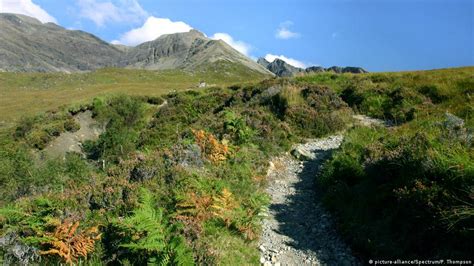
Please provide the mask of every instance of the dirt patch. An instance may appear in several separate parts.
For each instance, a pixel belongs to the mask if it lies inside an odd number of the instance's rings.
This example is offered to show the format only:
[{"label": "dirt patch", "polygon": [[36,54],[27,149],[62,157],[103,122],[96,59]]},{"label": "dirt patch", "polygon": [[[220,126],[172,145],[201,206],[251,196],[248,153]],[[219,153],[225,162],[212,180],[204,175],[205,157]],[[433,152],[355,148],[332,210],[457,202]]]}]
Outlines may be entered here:
[{"label": "dirt patch", "polygon": [[82,143],[87,140],[96,140],[104,130],[104,127],[97,122],[92,116],[92,112],[88,110],[88,111],[78,113],[74,117],[75,121],[80,125],[80,129],[75,132],[67,132],[63,133],[52,141],[49,144],[43,151],[42,153],[49,158],[55,158],[59,157],[64,158],[67,152],[73,152],[82,153]]}]

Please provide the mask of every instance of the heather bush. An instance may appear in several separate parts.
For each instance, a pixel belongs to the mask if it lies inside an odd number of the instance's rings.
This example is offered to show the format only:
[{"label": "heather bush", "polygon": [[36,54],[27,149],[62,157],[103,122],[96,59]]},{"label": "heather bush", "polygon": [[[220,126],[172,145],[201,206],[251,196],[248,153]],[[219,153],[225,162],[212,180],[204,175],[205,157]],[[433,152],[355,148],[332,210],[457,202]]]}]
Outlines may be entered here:
[{"label": "heather bush", "polygon": [[447,141],[442,137],[440,126],[430,124],[409,130],[399,129],[395,132],[381,129],[356,128],[350,131],[342,146],[325,165],[323,173],[318,177],[318,181],[326,189],[325,203],[337,216],[341,229],[359,251],[376,257],[395,258],[400,256],[440,258],[448,255],[469,258],[469,253],[472,248],[472,230],[474,226],[474,219],[470,194],[474,184],[474,152],[460,141]]}]

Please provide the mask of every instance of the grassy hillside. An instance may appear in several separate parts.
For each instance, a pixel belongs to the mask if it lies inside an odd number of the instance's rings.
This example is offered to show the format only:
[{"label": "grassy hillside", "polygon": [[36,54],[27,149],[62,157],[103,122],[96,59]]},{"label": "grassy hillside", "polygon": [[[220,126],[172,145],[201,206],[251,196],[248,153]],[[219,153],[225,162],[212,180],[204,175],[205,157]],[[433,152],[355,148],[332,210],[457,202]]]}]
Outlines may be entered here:
[{"label": "grassy hillside", "polygon": [[170,71],[157,71],[114,69],[102,69],[94,72],[69,74],[63,73],[20,73],[0,72],[0,127],[4,127],[23,116],[29,116],[64,106],[79,103],[85,103],[98,96],[121,93],[131,95],[159,96],[174,90],[179,90],[195,88],[202,80],[209,85],[226,86],[236,83],[242,83],[262,80],[264,76],[241,66],[228,63],[221,62],[196,72]]},{"label": "grassy hillside", "polygon": [[1,137],[0,170],[1,193],[0,226],[1,235],[7,244],[1,250],[4,261],[16,261],[13,251],[15,245],[25,253],[24,262],[42,259],[42,263],[51,264],[61,261],[86,261],[93,264],[118,263],[125,265],[141,265],[158,261],[171,264],[188,265],[193,261],[204,264],[244,265],[258,264],[259,256],[256,241],[260,232],[260,222],[268,201],[264,192],[265,178],[269,157],[289,149],[291,143],[300,141],[304,137],[317,137],[342,129],[347,121],[350,110],[331,90],[314,86],[294,87],[276,80],[272,82],[226,88],[214,88],[176,92],[164,96],[168,104],[160,108],[155,105],[163,102],[159,98],[122,96],[97,98],[81,108],[92,111],[97,122],[106,123],[106,130],[97,140],[84,143],[85,157],[75,153],[68,153],[63,160],[39,155],[47,145],[62,132],[78,130],[71,122],[72,114],[81,110],[74,108],[60,112],[50,112],[28,119],[22,119],[15,128],[6,131]]},{"label": "grassy hillside", "polygon": [[356,127],[349,130],[342,146],[326,164],[322,175],[318,176],[318,181],[325,191],[325,204],[338,217],[339,227],[359,254],[366,258],[435,258],[440,259],[452,257],[470,259],[473,248],[474,208],[474,67],[413,72],[389,73],[376,73],[361,75],[341,75],[323,74],[296,78],[299,84],[325,84],[335,89],[344,101],[350,105],[356,112],[391,121],[394,126],[390,128],[370,128]]},{"label": "grassy hillside", "polygon": [[[238,85],[164,93],[171,89],[187,89],[203,78],[177,72],[168,73],[109,69],[87,74],[0,74],[0,82],[7,85],[6,93],[21,95],[32,102],[40,95],[50,102],[38,107],[22,103],[18,97],[11,99],[25,110],[35,108],[36,115],[26,117],[0,132],[0,236],[4,244],[0,251],[1,260],[18,264],[17,249],[25,255],[20,260],[25,263],[41,260],[42,265],[62,262],[83,262],[91,264],[142,265],[148,263],[181,264],[258,265],[259,255],[256,245],[263,212],[268,204],[268,197],[264,192],[269,157],[290,150],[292,144],[347,129],[343,145],[327,162],[321,175],[315,176],[320,184],[326,206],[335,215],[339,229],[361,258],[468,258],[472,249],[474,221],[474,198],[473,101],[474,67],[420,72],[363,74],[359,75],[325,73],[288,79],[276,79]],[[99,138],[83,143],[84,154],[67,153],[64,159],[49,157],[43,153],[48,144],[63,133],[78,130],[73,115],[86,110],[92,112],[94,119],[106,128]],[[391,121],[394,126],[390,128],[352,126],[352,113],[361,113]],[[221,78],[221,66],[204,70],[206,83],[234,84],[239,78]],[[127,95],[107,95],[93,98],[106,90],[116,93],[127,88]],[[57,110],[38,112],[81,100],[85,102]],[[70,96],[71,87],[82,87],[88,93]],[[10,118],[19,117],[21,111],[14,111]]]},{"label": "grassy hillside", "polygon": [[336,74],[326,73],[314,75],[309,75],[295,78],[296,82],[302,84],[312,84],[327,85],[340,94],[348,104],[359,112],[374,117],[391,120],[396,123],[401,123],[411,120],[416,117],[423,118],[448,111],[463,118],[470,127],[474,126],[474,107],[473,103],[474,85],[474,67],[406,72],[386,73],[350,74]]}]

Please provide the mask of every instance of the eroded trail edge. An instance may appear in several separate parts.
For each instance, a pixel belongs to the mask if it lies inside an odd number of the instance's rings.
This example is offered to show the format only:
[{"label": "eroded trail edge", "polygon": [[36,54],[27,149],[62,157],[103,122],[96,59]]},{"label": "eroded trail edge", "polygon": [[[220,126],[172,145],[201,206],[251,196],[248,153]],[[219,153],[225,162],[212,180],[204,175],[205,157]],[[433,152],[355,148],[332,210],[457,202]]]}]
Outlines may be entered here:
[{"label": "eroded trail edge", "polygon": [[329,157],[332,151],[340,147],[343,139],[343,135],[335,135],[324,138],[311,140],[306,143],[295,146],[292,155],[286,154],[272,160],[268,172],[269,185],[266,192],[271,196],[271,202],[267,216],[263,223],[263,231],[259,247],[261,255],[260,262],[264,265],[359,265],[358,261],[352,254],[350,249],[337,234],[332,218],[322,205],[320,197],[315,186],[316,176],[325,160]]}]

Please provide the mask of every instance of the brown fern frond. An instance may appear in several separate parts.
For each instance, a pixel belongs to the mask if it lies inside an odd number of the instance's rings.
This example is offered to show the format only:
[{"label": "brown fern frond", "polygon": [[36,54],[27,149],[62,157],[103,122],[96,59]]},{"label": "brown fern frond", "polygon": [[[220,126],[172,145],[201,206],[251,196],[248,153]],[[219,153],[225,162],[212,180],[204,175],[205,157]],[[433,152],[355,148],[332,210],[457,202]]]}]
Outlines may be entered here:
[{"label": "brown fern frond", "polygon": [[81,232],[78,231],[80,221],[72,222],[66,220],[56,226],[54,232],[49,232],[44,234],[44,236],[51,240],[42,243],[43,247],[47,249],[39,252],[42,256],[55,255],[68,264],[73,264],[80,257],[87,257],[88,254],[94,250],[95,241],[100,239],[99,229],[95,226]]},{"label": "brown fern frond", "polygon": [[214,197],[213,202],[214,202],[212,206],[213,211],[213,215],[217,217],[222,219],[225,223],[228,228],[231,225],[232,221],[232,211],[239,206],[238,205],[238,204],[234,198],[232,193],[226,188],[224,188],[221,193],[220,195]]},{"label": "brown fern frond", "polygon": [[228,145],[217,140],[215,136],[202,130],[196,130],[192,129],[195,139],[196,143],[200,148],[204,156],[209,160],[214,163],[226,160],[229,153]]}]

